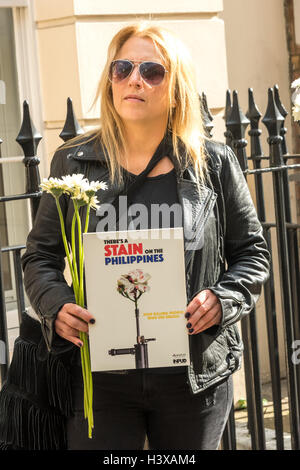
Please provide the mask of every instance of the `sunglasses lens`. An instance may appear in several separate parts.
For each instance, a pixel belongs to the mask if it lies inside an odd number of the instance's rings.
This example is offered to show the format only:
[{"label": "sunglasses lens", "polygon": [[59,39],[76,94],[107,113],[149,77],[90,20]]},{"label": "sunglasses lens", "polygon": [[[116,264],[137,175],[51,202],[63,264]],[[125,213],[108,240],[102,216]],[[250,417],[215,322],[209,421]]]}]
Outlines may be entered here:
[{"label": "sunglasses lens", "polygon": [[159,85],[162,81],[164,79],[165,71],[164,67],[160,64],[152,62],[145,62],[141,64],[140,68],[140,72],[142,77],[148,84],[153,85]]},{"label": "sunglasses lens", "polygon": [[130,73],[132,69],[132,64],[128,61],[117,60],[117,61],[112,62],[110,70],[110,78],[112,82],[119,82],[125,79]]}]

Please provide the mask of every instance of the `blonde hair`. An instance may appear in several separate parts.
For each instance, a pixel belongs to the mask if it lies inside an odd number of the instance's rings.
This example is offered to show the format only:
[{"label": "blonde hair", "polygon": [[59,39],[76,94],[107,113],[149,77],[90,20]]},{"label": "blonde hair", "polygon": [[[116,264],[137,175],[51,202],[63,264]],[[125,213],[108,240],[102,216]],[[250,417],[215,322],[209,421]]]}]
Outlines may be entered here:
[{"label": "blonde hair", "polygon": [[[111,82],[108,78],[110,65],[117,55],[124,43],[131,37],[150,38],[157,49],[168,72],[168,92],[169,114],[167,127],[172,133],[172,139],[174,154],[181,166],[183,161],[182,155],[179,149],[180,142],[184,145],[189,162],[193,165],[198,183],[204,183],[206,167],[206,155],[204,141],[205,137],[201,113],[199,96],[197,90],[194,70],[189,52],[180,40],[168,30],[151,22],[140,22],[122,28],[113,38],[108,48],[107,60],[100,79],[93,105],[100,99],[101,111],[100,126],[98,130],[89,131],[85,136],[93,134],[93,138],[99,139],[103,146],[112,181],[122,182],[122,175],[120,161],[120,157],[123,153],[125,148],[125,142],[124,127],[121,119],[114,107]],[[67,146],[73,145],[78,139],[82,139],[82,135],[68,142]]]}]

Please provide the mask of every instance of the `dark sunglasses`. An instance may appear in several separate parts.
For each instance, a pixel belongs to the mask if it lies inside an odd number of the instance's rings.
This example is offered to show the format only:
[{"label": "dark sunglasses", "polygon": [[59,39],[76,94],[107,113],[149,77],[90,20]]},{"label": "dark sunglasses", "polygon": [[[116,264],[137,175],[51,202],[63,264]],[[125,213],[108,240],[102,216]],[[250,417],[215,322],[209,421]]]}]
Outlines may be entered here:
[{"label": "dark sunglasses", "polygon": [[[143,62],[138,64],[139,72],[143,80],[148,84],[152,86],[156,86],[160,84],[163,80],[167,71],[163,65],[159,63],[153,62]],[[135,63],[128,60],[116,60],[111,63],[109,73],[109,77],[110,81],[116,83],[120,82],[130,76],[134,68]]]}]

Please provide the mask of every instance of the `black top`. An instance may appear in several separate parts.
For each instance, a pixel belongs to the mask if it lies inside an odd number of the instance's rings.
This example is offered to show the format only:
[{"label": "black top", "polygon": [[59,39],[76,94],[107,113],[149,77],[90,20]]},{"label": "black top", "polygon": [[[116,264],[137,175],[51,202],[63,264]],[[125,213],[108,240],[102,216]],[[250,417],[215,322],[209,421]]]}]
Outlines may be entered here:
[{"label": "black top", "polygon": [[[141,187],[136,190],[128,201],[129,213],[130,211],[130,207],[134,204],[142,204],[146,207],[148,215],[146,220],[135,210],[133,211],[130,229],[136,229],[165,228],[182,227],[182,221],[181,206],[178,199],[176,173],[174,168],[170,172],[156,176],[148,177]],[[160,206],[165,203],[172,210],[168,210],[163,214],[163,210],[159,210],[158,205]],[[130,177],[133,178],[136,176],[130,173]]]},{"label": "black top", "polygon": [[[132,214],[131,224],[129,228],[138,230],[140,229],[163,228],[170,228],[182,226],[182,211],[177,192],[177,187],[176,172],[174,167],[170,172],[156,176],[148,176],[146,180],[141,187],[136,190],[128,201],[128,214],[132,204],[142,204],[147,208],[148,218],[142,217],[140,213],[134,210]],[[181,373],[186,370],[186,366],[178,366],[176,367],[165,367],[144,369],[148,373]],[[162,216],[162,211],[158,211],[153,205],[160,205],[166,203],[171,210],[166,210]],[[134,174],[127,172],[133,180],[135,178]]]}]

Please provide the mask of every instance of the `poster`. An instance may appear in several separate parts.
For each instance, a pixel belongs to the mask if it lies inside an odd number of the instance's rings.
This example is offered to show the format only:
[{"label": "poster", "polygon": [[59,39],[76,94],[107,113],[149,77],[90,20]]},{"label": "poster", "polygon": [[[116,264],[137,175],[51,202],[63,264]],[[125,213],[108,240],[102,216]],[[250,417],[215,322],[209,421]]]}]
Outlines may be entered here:
[{"label": "poster", "polygon": [[85,233],[83,238],[87,303],[87,308],[94,316],[96,320],[95,324],[89,326],[89,334],[92,371],[110,371],[117,370],[190,365],[189,342],[185,316],[186,306],[186,294],[183,231],[182,227],[164,229],[134,230],[115,232]]}]

